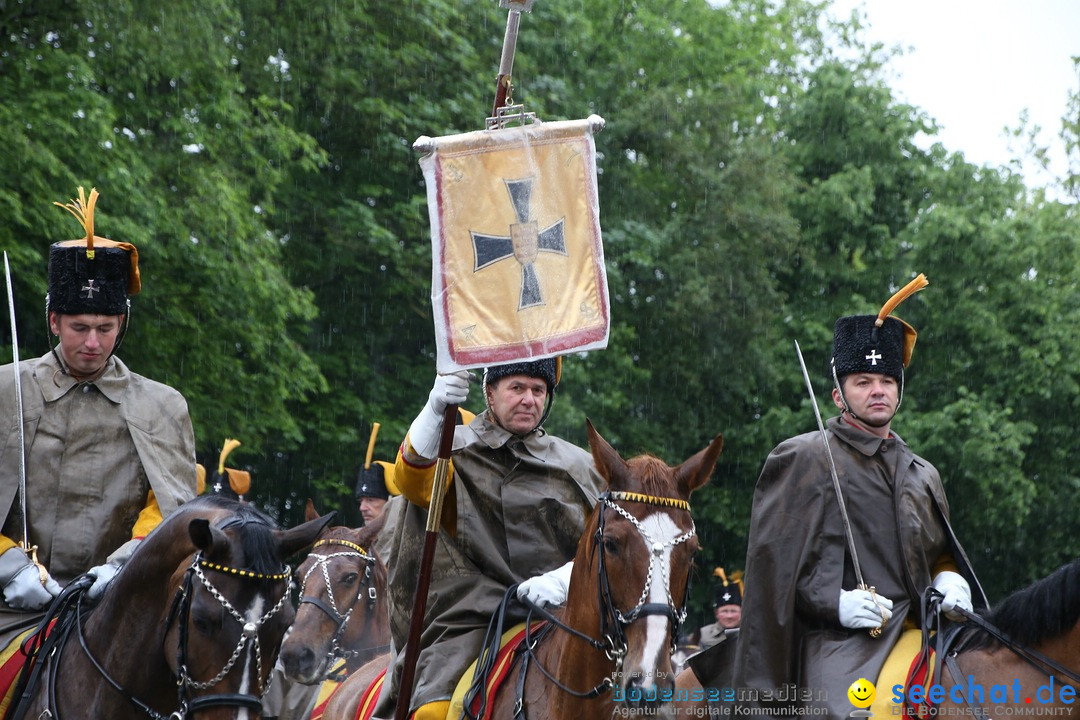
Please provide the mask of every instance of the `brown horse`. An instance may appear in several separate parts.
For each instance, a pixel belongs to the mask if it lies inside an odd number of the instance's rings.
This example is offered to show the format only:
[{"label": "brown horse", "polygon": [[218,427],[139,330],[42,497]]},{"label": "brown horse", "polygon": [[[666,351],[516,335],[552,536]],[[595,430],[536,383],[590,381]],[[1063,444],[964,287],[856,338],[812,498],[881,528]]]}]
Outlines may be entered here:
[{"label": "brown horse", "polygon": [[[471,694],[472,710],[486,709],[485,718],[514,718],[517,704],[529,720],[612,717],[619,709],[664,711],[664,697],[671,694],[674,684],[670,658],[685,611],[684,604],[693,556],[698,544],[689,506],[689,495],[708,481],[723,446],[719,435],[708,446],[675,468],[648,454],[626,461],[588,424],[589,441],[596,468],[609,485],[589,518],[577,550],[565,607],[550,618],[547,632],[531,638],[507,679],[490,698]],[[346,681],[323,715],[328,720],[354,720],[362,694],[374,675],[389,664],[384,657],[364,667]]]},{"label": "brown horse", "polygon": [[[1080,690],[1080,559],[1076,559],[1026,588],[1015,591],[992,610],[982,615],[968,614],[967,621],[956,624],[929,623],[936,632],[928,642],[939,656],[930,683],[876,687],[877,700],[887,700],[889,715],[935,717],[959,716],[992,718],[1025,715],[1068,715],[1075,706]],[[705,651],[710,657],[698,664],[705,667],[706,690],[690,668],[677,677],[676,705],[682,714],[699,717],[733,713],[729,706],[738,702],[731,694],[730,672],[734,657],[734,644]],[[931,592],[929,618],[936,618],[936,599]]]},{"label": "brown horse", "polygon": [[111,584],[98,606],[90,610],[82,606],[83,582],[75,581],[61,597],[71,610],[59,619],[45,643],[54,650],[40,656],[41,675],[30,683],[18,717],[86,718],[257,718],[262,695],[283,636],[294,615],[290,601],[291,573],[283,560],[312,544],[333,516],[316,519],[289,530],[279,530],[269,517],[247,504],[215,495],[201,497],[181,506],[150,533]]},{"label": "brown horse", "polygon": [[[295,619],[281,650],[281,660],[287,679],[304,684],[318,683],[327,678],[339,659],[345,659],[345,674],[350,674],[377,655],[388,652],[390,637],[386,590],[386,568],[371,548],[384,523],[384,515],[358,530],[337,526],[325,529],[308,556],[294,573],[301,587],[299,605]],[[305,516],[309,520],[319,516],[309,499]]]},{"label": "brown horse", "polygon": [[[1027,714],[1066,715],[1075,707],[1080,690],[1080,558],[1059,568],[1046,577],[1010,595],[984,616],[971,616],[942,655],[945,659],[943,669],[922,695],[938,686],[940,700],[934,702],[938,714],[979,714],[980,708],[983,717],[1001,717]],[[888,692],[894,700],[911,699],[913,688],[877,688],[877,693]]]}]

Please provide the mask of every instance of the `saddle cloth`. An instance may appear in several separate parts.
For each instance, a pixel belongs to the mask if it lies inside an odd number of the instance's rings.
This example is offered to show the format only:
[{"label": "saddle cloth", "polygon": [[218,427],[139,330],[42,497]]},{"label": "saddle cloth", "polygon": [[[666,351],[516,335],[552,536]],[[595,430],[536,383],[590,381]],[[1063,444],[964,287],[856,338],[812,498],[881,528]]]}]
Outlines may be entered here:
[{"label": "saddle cloth", "polygon": [[[508,674],[513,665],[515,652],[524,640],[526,633],[525,624],[520,624],[503,633],[500,640],[500,647],[486,685],[488,697],[492,697]],[[447,720],[459,720],[464,710],[464,697],[472,683],[476,662],[474,662],[459,681],[447,711]],[[355,720],[370,720],[385,678],[384,670],[371,684],[360,699]],[[316,706],[316,713],[326,706],[324,701]],[[532,631],[538,630],[544,623],[535,623]],[[312,713],[312,720],[316,720],[316,714]]]},{"label": "saddle cloth", "polygon": [[0,718],[4,717],[12,701],[16,682],[27,658],[21,649],[22,645],[30,636],[36,632],[36,628],[31,628],[20,634],[5,648],[0,653]]}]

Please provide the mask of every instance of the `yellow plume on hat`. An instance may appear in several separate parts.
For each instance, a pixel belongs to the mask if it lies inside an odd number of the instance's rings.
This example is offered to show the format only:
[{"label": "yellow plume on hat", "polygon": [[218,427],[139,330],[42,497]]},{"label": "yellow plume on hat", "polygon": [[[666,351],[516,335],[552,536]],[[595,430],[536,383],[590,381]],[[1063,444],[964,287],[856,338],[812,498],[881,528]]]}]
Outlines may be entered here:
[{"label": "yellow plume on hat", "polygon": [[366,454],[365,462],[363,466],[365,470],[370,468],[372,460],[374,448],[378,432],[381,426],[379,422],[373,422],[372,429],[370,436]]},{"label": "yellow plume on hat", "polygon": [[228,455],[237,447],[241,445],[239,440],[226,438],[219,459],[218,474],[225,474],[225,461]]},{"label": "yellow plume on hat", "polygon": [[[894,294],[883,306],[879,312],[875,323],[875,327],[881,327],[886,319],[898,305],[915,293],[929,285],[929,281],[921,272],[919,275]],[[896,319],[903,327],[903,346],[902,365],[906,368],[909,363],[917,337],[917,332],[910,324],[896,316]]]},{"label": "yellow plume on hat", "polygon": [[83,187],[78,187],[79,198],[66,203],[54,202],[53,204],[69,212],[79,223],[86,235],[78,240],[66,241],[56,244],[63,247],[85,245],[87,258],[92,261],[95,257],[95,243],[101,247],[120,248],[129,254],[130,267],[127,291],[129,295],[137,295],[141,289],[141,280],[138,263],[138,252],[136,246],[126,242],[119,242],[96,236],[94,232],[94,213],[99,193],[92,187],[88,197]]}]

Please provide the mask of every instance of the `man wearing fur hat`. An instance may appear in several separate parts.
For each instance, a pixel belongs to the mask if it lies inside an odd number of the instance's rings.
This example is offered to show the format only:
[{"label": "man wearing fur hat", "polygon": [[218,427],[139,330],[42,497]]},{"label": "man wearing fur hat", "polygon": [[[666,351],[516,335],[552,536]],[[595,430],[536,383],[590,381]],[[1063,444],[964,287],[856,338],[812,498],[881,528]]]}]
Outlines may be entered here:
[{"label": "man wearing fur hat", "polygon": [[[50,250],[46,307],[49,330],[57,345],[42,357],[20,362],[24,439],[20,441],[14,365],[0,367],[0,417],[9,418],[8,434],[0,451],[0,516],[4,522],[0,539],[0,648],[6,647],[16,634],[33,626],[60,588],[88,570],[97,578],[88,595],[96,599],[140,541],[165,516],[196,494],[196,478],[193,430],[184,398],[174,389],[131,372],[115,354],[126,331],[130,312],[129,298],[140,290],[137,253],[133,245],[93,236],[94,189],[87,200],[80,187],[80,199],[65,206],[82,224],[86,237],[54,244]],[[22,496],[20,460],[25,442],[25,497]],[[25,537],[36,550],[35,554],[20,547]]]},{"label": "man wearing fur hat", "polygon": [[[445,716],[456,683],[480,652],[487,625],[509,587],[520,582],[518,594],[542,605],[563,603],[573,559],[585,522],[604,486],[587,451],[546,433],[542,425],[550,410],[559,379],[561,358],[489,367],[484,374],[483,389],[487,410],[455,430],[449,484],[443,508],[443,523],[434,560],[411,708],[418,720]],[[421,557],[420,553],[445,407],[466,401],[470,388],[468,372],[437,376],[427,403],[413,422],[398,457],[394,477],[407,502],[399,504],[389,580],[394,656],[392,682],[385,683],[376,716],[393,715]],[[509,607],[506,627],[524,620],[524,608]]]},{"label": "man wearing fur hat", "polygon": [[[767,458],[755,490],[745,572],[755,580],[746,590],[740,638],[736,649],[734,687],[774,690],[795,685],[799,692],[786,695],[793,703],[826,708],[830,717],[846,717],[853,710],[846,691],[855,680],[864,677],[879,688],[873,714],[890,714],[891,694],[879,689],[905,683],[904,676],[920,646],[920,597],[931,585],[945,595],[940,607],[947,615],[987,604],[970,564],[949,523],[949,508],[938,472],[929,462],[916,455],[891,428],[903,395],[905,376],[916,334],[913,328],[890,313],[903,299],[928,284],[921,275],[887,302],[878,315],[845,316],[836,321],[832,361],[833,401],[840,415],[827,420],[825,433],[841,489],[836,489],[822,434],[816,430],[781,442]],[[843,497],[850,526],[850,536],[866,587],[858,587],[838,493]]]},{"label": "man wearing fur hat", "polygon": [[714,573],[717,578],[714,588],[714,598],[713,609],[715,622],[700,628],[700,645],[704,650],[724,641],[732,635],[736,635],[741,622],[742,610],[742,590],[741,573],[729,580],[723,568],[717,567]]}]

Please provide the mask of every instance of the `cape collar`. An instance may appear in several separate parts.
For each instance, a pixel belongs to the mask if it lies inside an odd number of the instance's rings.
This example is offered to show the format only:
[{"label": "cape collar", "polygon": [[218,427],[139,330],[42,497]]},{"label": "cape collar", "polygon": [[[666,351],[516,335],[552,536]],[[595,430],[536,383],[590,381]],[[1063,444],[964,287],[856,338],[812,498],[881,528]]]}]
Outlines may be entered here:
[{"label": "cape collar", "polygon": [[55,356],[50,352],[44,356],[38,364],[35,373],[45,401],[52,402],[64,396],[74,388],[85,385],[95,386],[103,395],[113,403],[120,404],[128,384],[128,374],[124,365],[115,355],[108,359],[104,372],[93,381],[81,382],[69,375],[64,373]]},{"label": "cape collar", "polygon": [[489,420],[486,411],[476,416],[470,426],[481,442],[493,449],[506,446],[518,455],[527,454],[539,460],[543,460],[546,456],[550,445],[547,433],[541,426],[523,436],[516,435]]},{"label": "cape collar", "polygon": [[867,432],[843,420],[838,415],[827,420],[827,427],[834,433],[836,437],[868,457],[877,454],[884,444],[890,447],[894,445],[907,445],[893,430],[888,438],[882,438]]}]

